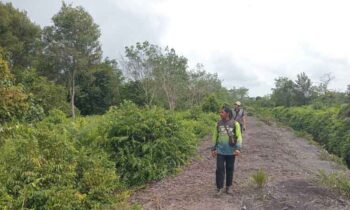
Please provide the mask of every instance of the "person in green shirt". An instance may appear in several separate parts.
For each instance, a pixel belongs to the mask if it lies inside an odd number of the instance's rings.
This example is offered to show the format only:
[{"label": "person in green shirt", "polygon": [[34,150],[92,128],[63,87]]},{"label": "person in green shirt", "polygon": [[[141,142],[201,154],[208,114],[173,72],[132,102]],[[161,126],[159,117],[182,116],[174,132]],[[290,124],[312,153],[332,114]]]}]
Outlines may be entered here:
[{"label": "person in green shirt", "polygon": [[[232,110],[227,107],[223,107],[219,114],[221,118],[217,123],[213,137],[215,144],[212,149],[212,156],[216,157],[217,161],[216,168],[216,179],[217,195],[221,195],[224,191],[229,194],[232,193],[232,186],[233,176],[235,157],[240,155],[240,153],[242,142],[242,137],[241,130],[239,122],[232,120]],[[225,170],[226,172],[226,188],[224,188]]]}]

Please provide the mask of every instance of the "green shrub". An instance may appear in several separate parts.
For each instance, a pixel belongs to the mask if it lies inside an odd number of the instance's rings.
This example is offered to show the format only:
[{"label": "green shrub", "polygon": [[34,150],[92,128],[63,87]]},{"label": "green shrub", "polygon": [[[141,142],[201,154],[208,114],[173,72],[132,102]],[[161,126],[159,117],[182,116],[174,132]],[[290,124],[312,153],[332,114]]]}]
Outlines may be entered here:
[{"label": "green shrub", "polygon": [[[69,122],[60,115],[60,113],[56,113],[56,116],[51,116],[34,126],[18,125],[10,137],[6,138],[1,148],[0,157],[0,206],[12,209],[19,209],[23,208],[34,209],[99,209],[110,206],[111,207],[115,204],[118,197],[113,193],[123,189],[116,173],[114,162],[109,160],[109,156],[104,150],[94,147],[87,142],[83,146],[77,143],[72,132],[66,127],[72,127],[73,122]],[[62,121],[56,121],[61,118]],[[62,125],[60,122],[66,122]]]},{"label": "green shrub", "polygon": [[326,148],[329,152],[337,155],[343,157],[350,153],[350,119],[346,117],[347,110],[347,106],[339,107],[329,107],[326,109],[315,109],[311,106],[305,106],[303,107],[291,107],[293,108],[278,107],[271,109],[258,108],[254,109],[254,113],[261,118],[267,118],[272,117],[298,131],[303,131],[312,135],[313,139]]},{"label": "green shrub", "polygon": [[217,114],[210,114],[195,110],[190,110],[176,113],[155,107],[151,107],[142,109],[131,103],[126,102],[119,107],[112,108],[107,114],[99,116],[79,117],[73,120],[69,118],[60,110],[51,110],[48,116],[40,122],[33,124],[19,124],[14,123],[1,127],[0,132],[2,138],[0,142],[0,206],[12,209],[116,209],[126,208],[125,202],[128,195],[126,185],[135,185],[162,178],[171,173],[175,172],[176,168],[186,163],[195,153],[199,138],[209,134],[217,118]]},{"label": "green shrub", "polygon": [[121,175],[121,179],[130,185],[140,184],[151,180],[163,178],[170,173],[175,172],[176,168],[186,163],[189,158],[193,155],[196,150],[197,139],[190,129],[186,127],[184,121],[177,120],[175,114],[161,108],[153,107],[142,109],[131,103],[124,103],[121,107],[110,110],[105,117],[105,122],[100,129],[107,128],[107,132],[106,136],[109,146],[108,152],[111,154],[112,159],[116,162],[116,166]]},{"label": "green shrub", "polygon": [[219,103],[217,99],[214,95],[211,95],[207,97],[203,100],[202,109],[205,112],[210,112],[217,113],[219,111],[220,107]]},{"label": "green shrub", "polygon": [[344,119],[345,118],[350,118],[350,104],[345,104],[347,105],[343,105],[339,111],[338,117],[339,115],[339,117]]}]

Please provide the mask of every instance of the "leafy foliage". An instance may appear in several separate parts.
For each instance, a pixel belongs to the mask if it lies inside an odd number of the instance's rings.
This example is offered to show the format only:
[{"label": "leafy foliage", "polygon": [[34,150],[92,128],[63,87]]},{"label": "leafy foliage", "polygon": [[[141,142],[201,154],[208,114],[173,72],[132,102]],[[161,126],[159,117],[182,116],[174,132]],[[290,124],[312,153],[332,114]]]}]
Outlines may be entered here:
[{"label": "leafy foliage", "polygon": [[22,70],[25,68],[32,67],[37,61],[36,57],[38,54],[38,50],[40,46],[39,40],[41,31],[40,27],[31,22],[27,16],[25,12],[22,12],[14,8],[11,3],[4,4],[0,1],[0,47],[5,48],[9,56],[9,60],[12,69],[16,70],[16,76],[17,74],[17,70]]},{"label": "leafy foliage", "polygon": [[341,109],[338,107],[333,107],[325,109],[315,109],[311,106],[286,108],[282,107],[278,107],[271,109],[266,109],[262,108],[255,110],[255,113],[265,116],[271,116],[299,131],[305,131],[313,136],[314,139],[322,145],[330,152],[342,157],[350,154],[350,119],[347,115],[347,105]]},{"label": "leafy foliage", "polygon": [[112,109],[106,116],[106,123],[102,126],[108,128],[107,133],[107,141],[110,146],[109,150],[112,158],[116,163],[117,168],[121,175],[121,179],[130,185],[143,183],[150,180],[162,178],[168,174],[174,172],[177,167],[186,163],[189,157],[194,154],[197,141],[194,135],[186,128],[182,122],[177,120],[174,114],[167,112],[163,109],[154,107],[151,108],[141,109],[130,103],[125,103],[118,109]]},{"label": "leafy foliage", "polygon": [[53,115],[38,124],[34,127],[23,125],[18,126],[12,136],[6,139],[1,148],[0,160],[1,164],[0,182],[2,187],[0,197],[0,206],[5,206],[15,209],[23,208],[46,209],[93,209],[110,206],[115,202],[117,198],[113,193],[123,188],[122,187],[115,172],[114,162],[110,161],[107,153],[88,142],[84,145],[79,144],[75,136],[77,125],[66,118],[62,112],[56,111]]},{"label": "leafy foliage", "polygon": [[69,106],[67,102],[68,92],[64,86],[60,85],[48,80],[46,77],[38,75],[35,69],[29,69],[22,72],[16,77],[20,82],[24,88],[25,92],[32,95],[33,103],[42,107],[45,114],[48,114],[49,111],[53,109],[58,109],[64,112],[68,115],[70,113]]},{"label": "leafy foliage", "polygon": [[0,145],[0,206],[12,209],[26,208],[39,209],[108,209],[119,208],[127,196],[126,186],[131,185],[138,185],[148,181],[160,179],[169,174],[175,172],[178,167],[184,164],[195,155],[199,136],[207,135],[217,116],[198,112],[199,108],[190,111],[174,113],[161,108],[153,107],[140,108],[129,102],[125,102],[119,107],[114,107],[105,115],[72,119],[67,118],[65,113],[57,109],[51,110],[45,119],[32,125],[17,124],[7,131]]},{"label": "leafy foliage", "polygon": [[206,112],[210,112],[217,113],[220,108],[220,106],[216,97],[214,96],[216,95],[211,95],[207,97],[206,97],[203,102],[202,106],[202,110]]},{"label": "leafy foliage", "polygon": [[0,99],[1,97],[0,106],[0,123],[6,122],[16,118],[22,118],[26,114],[29,109],[28,96],[23,92],[22,87],[14,85],[14,78],[13,74],[9,71],[8,62],[4,58],[3,51],[0,47],[0,79],[1,77],[0,84]]},{"label": "leafy foliage", "polygon": [[44,47],[43,58],[40,68],[42,74],[48,76],[50,80],[55,80],[66,86],[69,91],[72,113],[73,118],[75,115],[75,111],[76,77],[80,74],[84,74],[91,66],[100,63],[102,53],[99,41],[100,32],[97,25],[93,21],[92,17],[81,7],[75,7],[63,3],[60,11],[52,18],[54,25],[44,28],[43,37],[45,48]]},{"label": "leafy foliage", "polygon": [[77,78],[77,83],[79,86],[77,93],[76,101],[76,105],[80,111],[82,115],[102,114],[106,112],[110,106],[116,105],[120,103],[120,88],[122,80],[122,73],[118,68],[116,60],[109,60],[107,59],[102,63],[94,66],[87,72],[83,74],[79,74]]}]

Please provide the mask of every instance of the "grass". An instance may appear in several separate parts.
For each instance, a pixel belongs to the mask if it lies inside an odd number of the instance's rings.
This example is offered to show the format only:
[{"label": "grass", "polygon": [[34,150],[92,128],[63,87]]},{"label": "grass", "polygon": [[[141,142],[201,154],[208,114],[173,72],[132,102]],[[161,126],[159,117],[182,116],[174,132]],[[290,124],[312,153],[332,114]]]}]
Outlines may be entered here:
[{"label": "grass", "polygon": [[251,175],[251,177],[254,183],[258,188],[262,188],[266,185],[268,178],[267,174],[266,173],[263,169],[260,169],[258,170]]},{"label": "grass", "polygon": [[319,184],[326,187],[331,189],[342,194],[343,194],[349,198],[350,198],[350,179],[345,174],[339,173],[335,173],[325,174],[327,173],[323,170],[320,170],[316,178]]},{"label": "grass", "polygon": [[333,154],[328,153],[325,149],[322,149],[320,154],[319,155],[320,160],[331,161],[333,162],[342,169],[346,170],[347,168],[346,164],[344,163],[343,159]]},{"label": "grass", "polygon": [[293,130],[294,134],[298,137],[300,137],[306,139],[310,144],[320,147],[318,148],[322,148],[319,143],[317,143],[314,139],[312,135],[304,131],[299,131]]}]

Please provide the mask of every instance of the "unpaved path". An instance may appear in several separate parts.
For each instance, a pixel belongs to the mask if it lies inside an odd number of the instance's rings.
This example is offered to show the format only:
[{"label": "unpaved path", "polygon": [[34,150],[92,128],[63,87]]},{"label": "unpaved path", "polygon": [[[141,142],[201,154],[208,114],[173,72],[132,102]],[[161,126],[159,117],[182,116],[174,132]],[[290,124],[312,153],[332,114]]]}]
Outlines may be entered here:
[{"label": "unpaved path", "polygon": [[[199,148],[200,157],[184,168],[181,173],[150,185],[146,188],[135,193],[131,198],[131,202],[136,202],[142,205],[143,209],[196,209],[200,210],[233,209],[262,209],[271,210],[276,209],[280,210],[297,209],[317,210],[326,209],[331,210],[350,209],[350,200],[338,194],[323,188],[316,184],[314,179],[320,168],[327,172],[344,170],[332,162],[320,159],[321,149],[302,138],[296,137],[290,130],[273,125],[269,126],[253,117],[249,117],[249,126],[245,134],[243,154],[236,160],[234,176],[234,195],[225,194],[220,197],[215,197],[215,159],[210,157],[210,149],[212,142],[208,139],[204,141]],[[261,190],[257,189],[251,180],[251,174],[259,169],[263,169],[268,175],[268,184]]]}]

